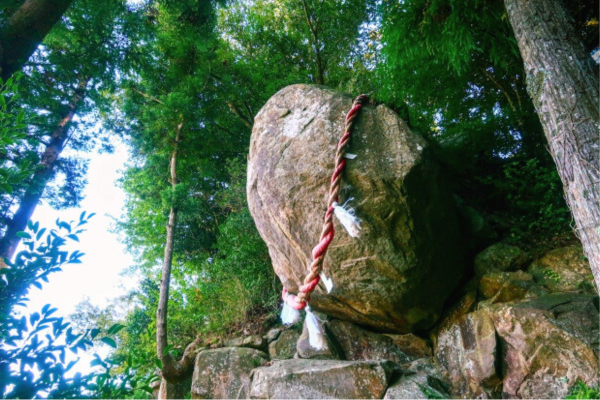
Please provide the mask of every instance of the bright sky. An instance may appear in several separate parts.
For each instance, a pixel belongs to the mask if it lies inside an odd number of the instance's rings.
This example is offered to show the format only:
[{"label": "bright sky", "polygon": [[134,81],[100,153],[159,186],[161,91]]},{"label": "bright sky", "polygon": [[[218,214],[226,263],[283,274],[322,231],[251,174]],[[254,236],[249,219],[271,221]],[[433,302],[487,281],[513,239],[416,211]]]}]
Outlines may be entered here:
[{"label": "bright sky", "polygon": [[46,204],[38,205],[31,220],[40,223],[40,227],[54,228],[57,217],[65,221],[78,220],[81,212],[96,213],[85,226],[88,230],[79,236],[80,243],[72,242],[66,247],[68,251],[79,250],[86,254],[81,258],[82,264],[65,265],[62,272],[58,272],[50,276],[49,283],[45,283],[42,290],[33,288],[30,292],[29,312],[38,311],[44,304],[49,303],[58,308],[58,315],[67,316],[74,311],[77,304],[89,296],[92,305],[105,306],[110,300],[124,293],[127,288],[135,287],[136,283],[134,279],[120,276],[120,271],[134,263],[132,257],[125,253],[125,246],[119,242],[117,234],[110,232],[114,222],[111,217],[117,218],[121,215],[125,197],[124,192],[115,184],[127,159],[127,147],[119,142],[115,147],[115,152],[111,154],[81,154],[90,158],[87,177],[88,181],[84,192],[85,196],[79,208],[56,211]]}]

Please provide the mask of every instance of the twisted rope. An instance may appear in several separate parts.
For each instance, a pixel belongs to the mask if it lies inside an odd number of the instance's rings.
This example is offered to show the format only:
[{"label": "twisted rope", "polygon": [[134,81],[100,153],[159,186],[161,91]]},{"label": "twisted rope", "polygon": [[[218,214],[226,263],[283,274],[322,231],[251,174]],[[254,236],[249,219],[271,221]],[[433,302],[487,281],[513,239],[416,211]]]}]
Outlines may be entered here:
[{"label": "twisted rope", "polygon": [[310,295],[314,290],[320,281],[320,273],[323,267],[323,263],[327,250],[333,239],[334,235],[333,215],[334,211],[333,203],[338,201],[341,180],[341,176],[346,164],[345,155],[348,144],[355,119],[363,105],[368,101],[368,95],[360,95],[354,101],[351,109],[346,116],[345,125],[345,132],[338,144],[335,159],[335,166],[331,181],[327,206],[327,211],[325,215],[324,222],[319,242],[312,250],[312,256],[313,260],[309,268],[309,272],[305,278],[298,294],[294,295],[288,292],[284,287],[282,295],[283,299],[288,305],[297,310],[305,308],[310,299]]}]

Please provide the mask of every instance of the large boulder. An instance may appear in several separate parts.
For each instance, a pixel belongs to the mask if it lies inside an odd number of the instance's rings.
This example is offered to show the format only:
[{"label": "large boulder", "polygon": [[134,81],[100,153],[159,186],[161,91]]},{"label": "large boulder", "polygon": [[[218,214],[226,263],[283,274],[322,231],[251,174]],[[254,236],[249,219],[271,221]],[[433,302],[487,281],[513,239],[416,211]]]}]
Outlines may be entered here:
[{"label": "large boulder", "polygon": [[272,366],[257,368],[255,371],[250,394],[251,398],[268,399],[379,399],[384,395],[390,379],[394,371],[394,366],[389,362],[369,362],[322,360],[313,360],[293,359],[295,360],[275,361]]},{"label": "large boulder", "polygon": [[213,350],[207,350],[200,352],[196,358],[191,387],[191,398],[196,399],[243,399],[248,398],[251,380],[251,371],[266,362],[268,358],[266,354],[254,349],[242,347],[230,347]]},{"label": "large boulder", "polygon": [[[384,331],[404,333],[429,327],[439,318],[443,302],[461,279],[464,266],[460,231],[452,198],[442,187],[436,164],[432,161],[425,140],[409,130],[405,122],[387,107],[365,105],[357,118],[348,152],[356,155],[356,159],[348,160],[340,196],[342,202],[354,197],[352,204],[362,222],[361,238],[351,238],[336,219],[335,226],[336,234],[325,259],[324,269],[334,282],[333,291],[329,294],[319,287],[312,296],[311,307],[329,315]],[[352,105],[352,97],[326,88],[308,85],[293,85],[283,89],[273,96],[256,116],[250,146],[247,188],[249,207],[261,235],[267,244],[275,271],[287,289],[295,293],[304,278],[311,259],[311,250],[317,244],[322,227],[337,142],[343,133],[345,116]]]},{"label": "large boulder", "polygon": [[579,380],[591,385],[598,385],[598,297],[591,295],[566,293],[542,296],[537,298],[492,305],[463,315],[449,323],[444,323],[437,339],[436,355],[452,385],[452,391],[455,396],[466,398],[564,398],[570,388]]}]

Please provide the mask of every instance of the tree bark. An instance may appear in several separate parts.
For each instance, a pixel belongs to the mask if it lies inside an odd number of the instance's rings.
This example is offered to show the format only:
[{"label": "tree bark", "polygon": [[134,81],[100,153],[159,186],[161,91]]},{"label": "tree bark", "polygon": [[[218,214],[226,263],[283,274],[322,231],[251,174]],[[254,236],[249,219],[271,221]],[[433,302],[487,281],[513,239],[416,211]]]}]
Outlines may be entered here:
[{"label": "tree bark", "polygon": [[0,35],[0,77],[5,81],[15,72],[21,69],[45,37],[65,12],[73,0],[27,0],[9,18]]},{"label": "tree bark", "polygon": [[54,167],[63,149],[68,136],[68,128],[85,96],[86,87],[91,77],[85,77],[80,80],[76,89],[74,95],[69,104],[67,113],[63,115],[58,125],[52,134],[49,143],[47,144],[38,169],[34,174],[31,185],[29,186],[21,200],[18,208],[11,220],[4,235],[0,241],[0,267],[4,266],[3,258],[12,258],[21,239],[16,234],[20,231],[24,231],[29,220],[33,214],[48,182],[52,177]]},{"label": "tree bark", "polygon": [[[168,316],[168,305],[171,271],[172,267],[174,235],[177,225],[178,208],[173,204],[170,209],[166,237],[166,242],[163,262],[159,301],[157,312],[157,356],[162,365],[161,372],[164,379],[170,383],[176,383],[184,379],[191,369],[193,365],[193,361],[195,357],[195,351],[198,344],[198,339],[188,345],[181,360],[177,363],[170,354],[166,351],[168,343],[167,318]],[[175,142],[170,161],[170,182],[174,193],[178,182],[177,173],[177,166],[178,148],[181,141],[182,122],[178,125],[176,135]]]},{"label": "tree bark", "polygon": [[571,23],[571,19],[559,0],[505,0],[508,16],[516,37],[527,75],[527,90],[532,99],[545,132],[551,154],[557,166],[564,188],[566,198],[576,224],[576,233],[580,239],[594,275],[597,287],[600,288],[600,157],[598,71]]}]

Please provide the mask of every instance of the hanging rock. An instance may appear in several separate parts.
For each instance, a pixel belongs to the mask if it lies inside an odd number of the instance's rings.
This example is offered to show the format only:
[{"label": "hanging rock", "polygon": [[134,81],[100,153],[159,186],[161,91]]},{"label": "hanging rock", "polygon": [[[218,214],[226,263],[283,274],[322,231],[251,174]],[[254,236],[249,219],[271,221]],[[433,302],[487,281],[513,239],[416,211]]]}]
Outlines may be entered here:
[{"label": "hanging rock", "polygon": [[387,362],[367,362],[324,360],[313,360],[293,359],[295,360],[275,361],[272,366],[257,368],[254,372],[254,376],[250,393],[251,398],[260,399],[357,399],[379,399],[383,397],[394,369],[392,364]]},{"label": "hanging rock", "polygon": [[240,347],[230,347],[213,350],[201,351],[196,358],[192,380],[191,391],[192,399],[244,399],[248,397],[250,386],[250,374],[253,369],[263,364],[268,358],[266,354],[255,349]]},{"label": "hanging rock", "polygon": [[[358,156],[347,162],[340,195],[340,203],[354,197],[352,204],[362,222],[360,238],[351,238],[335,219],[336,234],[325,259],[324,269],[333,282],[333,291],[329,294],[320,286],[312,296],[311,307],[329,315],[383,331],[405,333],[429,327],[439,318],[444,301],[461,279],[464,267],[460,232],[453,200],[443,188],[436,165],[431,159],[425,140],[409,130],[405,122],[387,107],[365,105],[358,116],[348,151]],[[283,89],[273,96],[256,116],[250,146],[247,188],[249,207],[258,229],[268,246],[274,269],[286,288],[296,294],[311,260],[311,250],[317,244],[321,230],[337,142],[343,133],[345,116],[352,106],[352,97],[321,87],[306,85],[293,85]]]}]

